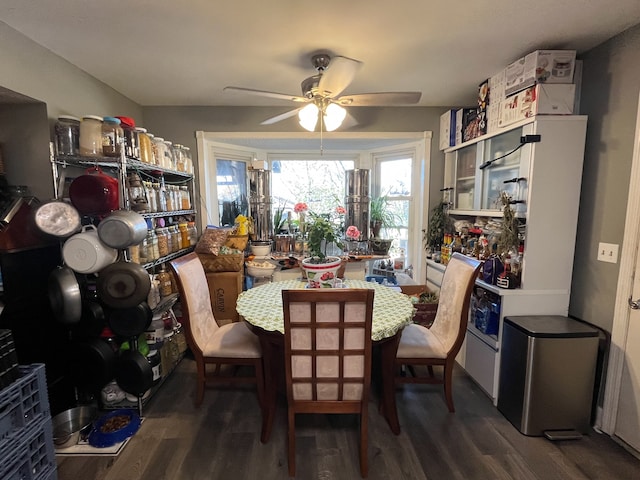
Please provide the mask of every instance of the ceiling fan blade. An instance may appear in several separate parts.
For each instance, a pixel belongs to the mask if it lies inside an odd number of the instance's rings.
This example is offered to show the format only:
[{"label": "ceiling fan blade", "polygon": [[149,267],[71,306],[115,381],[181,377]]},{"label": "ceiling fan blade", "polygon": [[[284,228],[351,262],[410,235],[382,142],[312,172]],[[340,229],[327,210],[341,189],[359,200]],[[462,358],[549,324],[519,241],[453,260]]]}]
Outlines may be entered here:
[{"label": "ceiling fan blade", "polygon": [[322,74],[318,86],[319,93],[330,98],[335,98],[352,82],[357,72],[362,67],[362,62],[347,57],[339,56],[331,58],[328,68]]},{"label": "ceiling fan blade", "polygon": [[342,96],[333,100],[334,102],[344,106],[391,106],[407,104],[414,104],[418,103],[421,97],[421,92],[380,92],[378,93],[369,93],[349,95]]},{"label": "ceiling fan blade", "polygon": [[281,121],[294,116],[297,114],[300,109],[301,108],[298,108],[291,110],[279,115],[269,118],[259,124],[261,125],[270,125]]},{"label": "ceiling fan blade", "polygon": [[272,98],[277,99],[294,101],[295,102],[308,102],[309,99],[300,96],[280,93],[267,91],[258,90],[240,87],[227,86],[222,90],[225,91],[238,92],[253,95]]}]

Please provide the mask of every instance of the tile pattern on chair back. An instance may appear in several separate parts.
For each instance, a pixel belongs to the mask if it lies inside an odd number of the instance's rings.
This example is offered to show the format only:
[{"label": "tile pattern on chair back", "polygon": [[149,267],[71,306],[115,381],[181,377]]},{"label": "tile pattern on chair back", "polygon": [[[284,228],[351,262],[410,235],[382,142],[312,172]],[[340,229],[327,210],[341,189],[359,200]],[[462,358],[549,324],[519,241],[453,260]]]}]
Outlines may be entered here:
[{"label": "tile pattern on chair back", "polygon": [[433,324],[430,329],[440,340],[443,345],[445,351],[449,351],[455,342],[459,330],[460,318],[465,301],[466,289],[470,276],[474,274],[473,267],[462,262],[458,261],[451,261],[448,265],[443,278],[440,292],[438,309]]},{"label": "tile pattern on chair back", "polygon": [[212,313],[208,285],[202,264],[198,261],[192,261],[181,266],[180,279],[184,289],[185,301],[189,306],[189,327],[194,340],[202,350],[207,342],[219,328]]},{"label": "tile pattern on chair back", "polygon": [[[335,328],[324,328],[316,330],[315,347],[319,350],[340,350],[339,329]],[[316,372],[318,377],[329,378],[338,378],[339,359],[337,355],[321,355],[316,357]],[[292,378],[312,378],[312,369],[313,359],[311,355],[291,355]],[[312,350],[312,331],[308,328],[292,325],[291,332],[291,344],[293,350]],[[353,378],[362,378],[364,374],[364,355],[345,355],[343,367],[343,376]],[[345,328],[343,348],[347,350],[362,350],[364,346],[364,327]],[[317,303],[316,316],[319,321],[336,322],[340,321],[340,303]],[[311,323],[311,305],[307,303],[292,303],[290,307],[292,321],[303,323]],[[364,322],[366,309],[364,304],[346,303],[345,308],[345,323],[354,322]],[[338,400],[338,383],[322,383],[317,385],[317,400]],[[343,400],[358,400],[362,398],[363,386],[361,382],[355,383],[346,382],[343,387]],[[312,400],[312,383],[293,383],[293,395],[296,400]]]}]

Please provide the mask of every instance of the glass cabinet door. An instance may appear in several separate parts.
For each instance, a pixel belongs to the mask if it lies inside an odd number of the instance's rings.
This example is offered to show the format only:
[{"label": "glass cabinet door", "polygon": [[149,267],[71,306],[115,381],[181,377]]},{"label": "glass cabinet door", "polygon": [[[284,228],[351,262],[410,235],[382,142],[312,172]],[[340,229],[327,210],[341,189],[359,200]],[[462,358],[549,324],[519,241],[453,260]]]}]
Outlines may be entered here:
[{"label": "glass cabinet door", "polygon": [[475,187],[477,168],[477,153],[478,145],[474,144],[457,151],[456,160],[455,186],[453,202],[454,202],[454,208],[461,210],[470,210],[474,209],[474,197],[476,192]]},{"label": "glass cabinet door", "polygon": [[520,169],[521,154],[520,141],[522,134],[522,129],[516,129],[501,135],[493,137],[485,141],[484,152],[482,163],[493,162],[482,170],[483,180],[481,202],[481,208],[491,210],[502,210],[503,205],[500,199],[501,192],[505,192],[515,200],[520,200],[520,194],[519,189],[521,181],[518,181]]}]

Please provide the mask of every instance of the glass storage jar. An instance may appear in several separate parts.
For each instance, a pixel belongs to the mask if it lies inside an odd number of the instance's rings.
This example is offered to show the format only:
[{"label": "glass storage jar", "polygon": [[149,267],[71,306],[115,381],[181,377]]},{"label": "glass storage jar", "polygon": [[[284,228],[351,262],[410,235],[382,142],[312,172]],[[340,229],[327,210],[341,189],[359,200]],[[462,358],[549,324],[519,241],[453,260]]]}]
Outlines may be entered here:
[{"label": "glass storage jar", "polygon": [[172,193],[171,189],[172,185],[165,185],[165,190],[164,192],[165,196],[166,212],[170,212],[175,210],[174,206]]},{"label": "glass storage jar", "polygon": [[173,225],[169,227],[169,232],[170,232],[172,236],[172,242],[173,252],[178,252],[181,248],[181,235],[180,233],[177,225]]},{"label": "glass storage jar", "polygon": [[121,154],[121,148],[124,135],[120,119],[113,117],[106,116],[103,118],[102,129],[102,150],[104,156],[113,157],[119,157]]},{"label": "glass storage jar", "polygon": [[75,156],[79,155],[80,124],[81,120],[77,117],[65,115],[60,115],[55,125],[56,155],[62,155]]},{"label": "glass storage jar", "polygon": [[93,115],[87,115],[82,118],[80,125],[79,151],[81,155],[86,156],[98,157],[102,156],[102,124],[103,120],[102,117]]},{"label": "glass storage jar", "polygon": [[179,223],[178,226],[180,233],[181,237],[181,244],[180,242],[181,249],[188,248],[190,245],[188,227],[187,223]]},{"label": "glass storage jar", "polygon": [[165,297],[172,294],[172,288],[171,277],[169,273],[163,264],[160,269],[159,273],[157,274],[157,278],[159,282],[160,293],[161,297]]},{"label": "glass storage jar", "polygon": [[141,127],[136,127],[135,130],[138,134],[139,147],[140,151],[140,161],[151,164],[153,160],[151,148],[151,142],[146,129]]},{"label": "glass storage jar", "polygon": [[165,228],[156,228],[155,231],[158,242],[158,252],[160,257],[168,256],[170,252],[168,240],[167,235]]},{"label": "glass storage jar", "polygon": [[165,140],[165,144],[167,148],[166,150],[165,157],[165,161],[168,169],[176,170],[176,164],[174,155],[173,146],[172,142],[170,141]]},{"label": "glass storage jar", "polygon": [[154,145],[154,141],[155,135],[151,133],[147,132],[147,135],[149,139],[150,145],[149,143],[150,149],[150,161],[149,163],[153,165],[157,165],[158,163],[155,152]]},{"label": "glass storage jar", "polygon": [[180,187],[181,195],[181,200],[182,210],[189,210],[192,208],[189,190],[190,189],[186,186],[182,186]]},{"label": "glass storage jar", "polygon": [[161,167],[164,167],[164,158],[166,146],[162,137],[153,136],[152,141],[152,152],[153,150],[155,164]]},{"label": "glass storage jar", "polygon": [[188,222],[188,226],[189,236],[190,246],[195,246],[197,243],[198,238],[197,229],[195,222],[191,221],[192,222]]},{"label": "glass storage jar", "polygon": [[130,117],[119,116],[115,118],[121,119],[121,126],[123,130],[124,138],[125,155],[130,158],[136,159],[140,159],[140,154],[138,133],[135,129],[135,121]]},{"label": "glass storage jar", "polygon": [[173,146],[174,150],[174,154],[176,165],[176,170],[180,172],[185,172],[184,152],[181,144],[176,144]]},{"label": "glass storage jar", "polygon": [[185,146],[183,146],[183,148],[185,156],[185,163],[186,173],[191,174],[195,173],[194,172],[193,160],[191,155],[190,148]]}]

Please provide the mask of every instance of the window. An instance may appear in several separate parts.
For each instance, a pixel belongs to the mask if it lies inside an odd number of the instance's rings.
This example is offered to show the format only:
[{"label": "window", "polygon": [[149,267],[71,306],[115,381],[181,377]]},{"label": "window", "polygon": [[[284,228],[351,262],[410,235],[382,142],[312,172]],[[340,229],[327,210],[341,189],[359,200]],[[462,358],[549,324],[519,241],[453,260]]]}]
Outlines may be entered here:
[{"label": "window", "polygon": [[272,170],[272,208],[283,208],[285,212],[292,211],[295,204],[299,202],[305,202],[311,211],[321,214],[330,213],[338,206],[344,204],[345,172],[354,168],[355,160],[316,160],[294,159],[279,159],[274,156],[271,162]]}]

